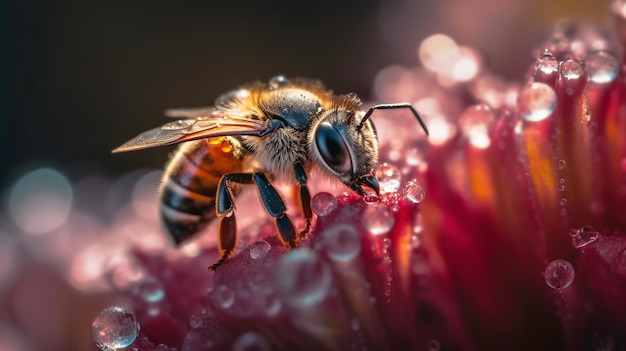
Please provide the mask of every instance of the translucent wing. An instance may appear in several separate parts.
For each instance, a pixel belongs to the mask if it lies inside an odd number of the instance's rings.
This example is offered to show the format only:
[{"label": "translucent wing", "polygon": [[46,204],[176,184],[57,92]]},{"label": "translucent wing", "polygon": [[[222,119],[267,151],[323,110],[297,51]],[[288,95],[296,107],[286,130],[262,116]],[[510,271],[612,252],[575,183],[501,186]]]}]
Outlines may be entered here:
[{"label": "translucent wing", "polygon": [[[197,115],[197,118],[182,119],[170,122],[160,127],[149,130],[139,135],[112,151],[114,153],[131,151],[174,144],[199,139],[226,136],[240,136],[245,135],[262,136],[277,127],[266,120],[255,120],[244,117],[232,117],[225,115],[224,111],[215,109],[204,109],[201,114],[197,109],[193,113]],[[185,111],[189,111],[189,114],[177,114],[180,116],[192,116],[192,110],[172,110],[176,112]]]}]

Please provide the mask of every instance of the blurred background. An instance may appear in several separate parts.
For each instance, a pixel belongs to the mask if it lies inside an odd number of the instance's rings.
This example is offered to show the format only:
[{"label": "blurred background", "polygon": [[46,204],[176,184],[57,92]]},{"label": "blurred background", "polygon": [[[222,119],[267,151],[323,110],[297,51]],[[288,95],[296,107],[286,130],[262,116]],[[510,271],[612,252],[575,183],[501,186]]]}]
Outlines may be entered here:
[{"label": "blurred background", "polygon": [[[3,0],[0,5],[5,18],[0,31],[4,49],[0,125],[0,350],[59,350],[92,348],[89,332],[94,315],[102,308],[98,295],[107,289],[80,282],[89,271],[69,272],[71,268],[97,265],[100,249],[75,235],[102,236],[113,224],[83,213],[101,213],[103,201],[109,209],[129,201],[129,189],[153,195],[158,174],[144,171],[163,167],[170,149],[157,149],[111,156],[110,150],[143,131],[165,123],[164,109],[209,105],[221,93],[251,80],[265,80],[279,73],[317,78],[338,93],[355,92],[365,100],[375,98],[372,89],[376,75],[388,65],[418,66],[417,48],[423,39],[435,33],[444,33],[481,53],[488,69],[507,79],[521,81],[532,59],[532,48],[543,40],[556,20],[564,17],[603,24],[610,23],[608,0],[529,1],[525,0],[325,0],[307,1],[279,0],[187,1],[183,3],[147,1]],[[73,243],[91,250],[69,262],[67,251]],[[37,194],[38,187],[55,192],[48,202]],[[34,217],[36,204],[47,211],[40,217]],[[54,221],[71,218],[72,228]],[[145,205],[140,195],[134,206]],[[22,231],[36,235],[20,236]],[[42,235],[54,230],[55,235]]]},{"label": "blurred background", "polygon": [[120,174],[139,166],[160,168],[165,160],[164,150],[151,150],[133,154],[110,155],[110,150],[140,132],[164,123],[163,109],[209,105],[221,93],[251,80],[265,80],[278,73],[319,78],[336,92],[356,92],[366,100],[371,96],[371,86],[377,72],[390,64],[417,65],[417,46],[427,36],[439,32],[447,34],[461,44],[473,47],[483,54],[490,68],[503,77],[520,80],[531,58],[531,49],[541,41],[556,19],[566,16],[606,22],[608,0],[531,1],[523,0],[445,0],[429,1],[407,0],[336,0],[300,1],[284,0],[186,1],[184,5],[167,2],[146,1],[4,0],[5,24],[2,29],[6,60],[0,130],[1,190],[27,169],[42,165],[69,169],[89,160],[87,167],[98,167],[98,171]]}]

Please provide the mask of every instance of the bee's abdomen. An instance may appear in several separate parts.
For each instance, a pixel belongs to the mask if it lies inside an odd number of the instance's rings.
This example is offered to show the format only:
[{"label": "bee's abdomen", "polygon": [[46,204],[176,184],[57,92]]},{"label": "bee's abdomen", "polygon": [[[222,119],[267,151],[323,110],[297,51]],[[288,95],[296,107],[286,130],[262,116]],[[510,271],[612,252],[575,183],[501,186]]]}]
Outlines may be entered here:
[{"label": "bee's abdomen", "polygon": [[219,181],[224,174],[242,171],[242,152],[240,144],[232,138],[216,138],[182,144],[169,162],[162,182],[160,199],[161,203],[161,219],[166,229],[177,244],[181,243],[206,227],[216,215],[215,210],[215,202],[216,192]]}]

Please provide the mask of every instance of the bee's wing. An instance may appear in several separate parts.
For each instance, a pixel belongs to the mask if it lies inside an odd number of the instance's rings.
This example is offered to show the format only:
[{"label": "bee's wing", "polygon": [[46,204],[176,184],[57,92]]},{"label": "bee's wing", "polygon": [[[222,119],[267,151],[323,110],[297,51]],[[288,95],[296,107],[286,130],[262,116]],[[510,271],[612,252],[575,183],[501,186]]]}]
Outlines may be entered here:
[{"label": "bee's wing", "polygon": [[211,107],[184,108],[169,109],[164,112],[167,117],[178,118],[195,118],[207,116],[214,114],[217,111],[215,107],[211,106]]},{"label": "bee's wing", "polygon": [[226,136],[254,135],[261,136],[268,132],[271,128],[267,120],[255,120],[244,117],[232,117],[225,115],[222,110],[210,109],[206,109],[204,114],[195,118],[183,119],[170,122],[160,127],[149,130],[139,135],[112,151],[114,153],[124,152],[175,144],[188,141],[206,138]]}]

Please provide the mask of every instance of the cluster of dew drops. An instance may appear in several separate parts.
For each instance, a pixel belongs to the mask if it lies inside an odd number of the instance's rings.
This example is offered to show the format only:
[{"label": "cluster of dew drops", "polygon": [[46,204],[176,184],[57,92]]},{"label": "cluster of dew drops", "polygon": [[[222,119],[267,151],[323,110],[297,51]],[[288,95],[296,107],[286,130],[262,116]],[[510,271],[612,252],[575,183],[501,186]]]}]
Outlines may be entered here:
[{"label": "cluster of dew drops", "polygon": [[[424,199],[425,195],[424,189],[416,179],[410,179],[403,184],[403,177],[399,169],[390,163],[382,163],[375,173],[380,185],[380,199],[374,194],[368,194],[364,200],[367,205],[362,214],[361,223],[370,234],[377,236],[386,234],[391,230],[394,224],[394,216],[392,212],[399,210],[402,201],[408,201],[412,203],[419,203]],[[138,336],[140,327],[132,312],[122,307],[113,306],[105,309],[98,314],[92,324],[92,336],[95,343],[102,350],[113,350],[127,347],[133,344]],[[359,233],[353,228],[342,230],[334,230],[344,237],[325,244],[327,253],[331,259],[342,261],[352,258],[357,255],[360,249]],[[313,212],[320,217],[329,216],[339,205],[338,197],[330,193],[322,191],[318,193],[312,198],[311,205]],[[251,258],[256,260],[265,256],[272,247],[266,240],[260,240],[250,245],[248,252]],[[156,351],[170,351],[169,346],[161,344],[156,347]],[[198,314],[190,318],[190,326],[197,325]]]}]

